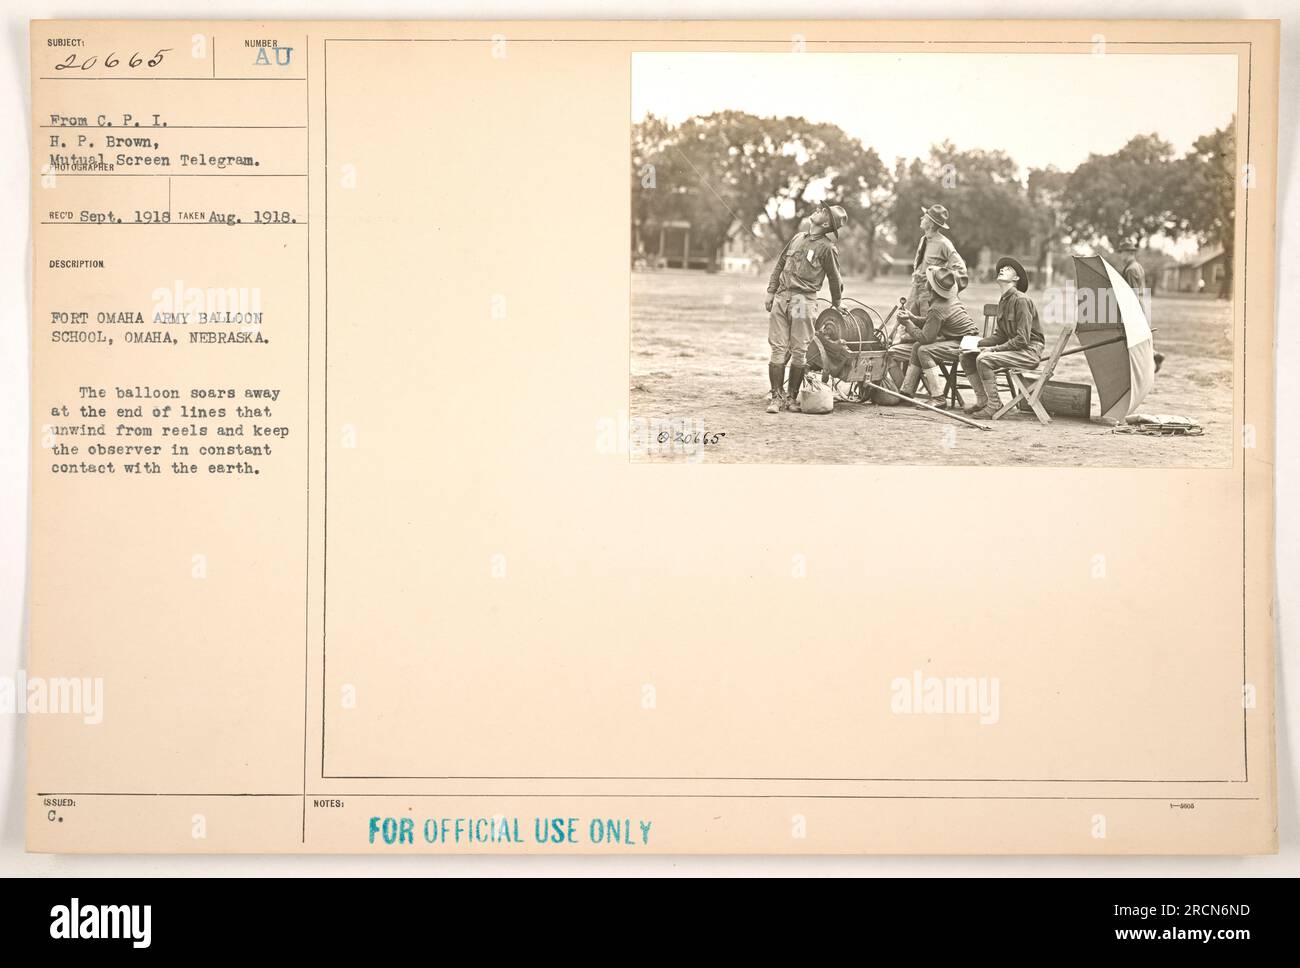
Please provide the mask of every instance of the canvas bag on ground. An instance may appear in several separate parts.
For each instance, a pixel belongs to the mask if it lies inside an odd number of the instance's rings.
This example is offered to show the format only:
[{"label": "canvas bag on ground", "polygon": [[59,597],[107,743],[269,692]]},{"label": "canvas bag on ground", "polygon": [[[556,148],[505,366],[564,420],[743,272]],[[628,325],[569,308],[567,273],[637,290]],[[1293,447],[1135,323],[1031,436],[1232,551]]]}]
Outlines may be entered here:
[{"label": "canvas bag on ground", "polygon": [[[798,396],[802,413],[815,414],[829,413],[833,410],[834,395],[829,382],[829,374],[824,369],[821,381],[811,374],[806,374]],[[828,359],[825,349],[815,335],[812,339],[824,361]]]}]

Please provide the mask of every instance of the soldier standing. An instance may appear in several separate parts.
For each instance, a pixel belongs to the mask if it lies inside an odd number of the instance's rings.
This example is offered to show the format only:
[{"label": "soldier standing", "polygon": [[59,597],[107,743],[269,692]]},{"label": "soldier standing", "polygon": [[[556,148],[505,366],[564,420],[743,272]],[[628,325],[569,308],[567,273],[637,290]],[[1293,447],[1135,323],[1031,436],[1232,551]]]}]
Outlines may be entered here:
[{"label": "soldier standing", "polygon": [[[1118,250],[1123,262],[1121,273],[1123,279],[1138,296],[1149,321],[1151,320],[1151,300],[1146,284],[1145,271],[1137,257],[1137,242],[1129,237],[1121,243]],[[1154,352],[1155,368],[1158,373],[1165,358],[1163,353]]]},{"label": "soldier standing", "polygon": [[913,317],[924,319],[928,312],[931,293],[928,287],[926,270],[932,266],[951,270],[957,279],[958,292],[964,290],[970,281],[967,266],[951,241],[941,230],[948,230],[948,211],[945,206],[936,204],[923,209],[920,224],[922,234],[913,263],[912,286],[908,296],[906,308]]},{"label": "soldier standing", "polygon": [[[838,230],[847,223],[847,213],[843,207],[822,205],[810,218],[810,230],[794,235],[777,258],[769,282],[765,307],[769,313],[769,341],[771,353],[768,369],[770,390],[766,413],[776,413],[783,409],[798,412],[797,394],[806,369],[806,354],[816,315],[816,297],[824,281],[828,283],[832,305],[838,309],[843,289],[836,247],[832,239],[838,239]],[[785,368],[787,358],[790,363],[787,390],[785,386]]]},{"label": "soldier standing", "polygon": [[[933,294],[927,280],[927,271],[931,268],[940,268],[951,272],[957,283],[957,292],[964,290],[969,283],[968,267],[952,242],[941,230],[949,230],[949,213],[944,205],[935,204],[922,209],[920,224],[922,235],[914,257],[911,288],[899,311],[900,323],[907,319],[923,322],[928,316]],[[905,377],[903,359],[915,363],[913,348],[914,339],[909,326],[903,326],[904,332],[890,353],[890,374],[895,386],[900,385]]]},{"label": "soldier standing", "polygon": [[1137,243],[1131,239],[1127,239],[1121,243],[1118,250],[1123,262],[1121,273],[1123,279],[1145,303],[1145,291],[1146,287],[1145,270],[1137,258]]}]

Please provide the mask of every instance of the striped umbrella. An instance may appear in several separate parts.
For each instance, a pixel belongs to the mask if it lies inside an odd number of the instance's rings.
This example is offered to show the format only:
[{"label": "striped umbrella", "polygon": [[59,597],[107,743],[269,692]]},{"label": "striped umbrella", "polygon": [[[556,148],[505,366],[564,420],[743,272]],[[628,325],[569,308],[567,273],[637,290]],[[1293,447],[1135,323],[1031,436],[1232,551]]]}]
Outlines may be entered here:
[{"label": "striped umbrella", "polygon": [[1082,346],[1097,389],[1102,419],[1121,422],[1137,409],[1154,384],[1155,366],[1152,333],[1139,296],[1124,280],[1118,271],[1100,256],[1076,257],[1074,263],[1078,302],[1076,336]]}]

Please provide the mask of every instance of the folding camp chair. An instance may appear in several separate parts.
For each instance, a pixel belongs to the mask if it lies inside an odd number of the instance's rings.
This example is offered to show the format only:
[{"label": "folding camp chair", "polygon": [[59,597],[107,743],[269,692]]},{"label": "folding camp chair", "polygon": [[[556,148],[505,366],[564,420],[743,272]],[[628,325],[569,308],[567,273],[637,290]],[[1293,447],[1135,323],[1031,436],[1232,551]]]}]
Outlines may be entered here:
[{"label": "folding camp chair", "polygon": [[1042,425],[1050,423],[1051,419],[1039,399],[1046,385],[1052,376],[1064,349],[1075,329],[1075,323],[1071,321],[1064,326],[1046,361],[1031,369],[1009,368],[1006,371],[1012,399],[993,415],[992,420],[998,420],[1024,400]]},{"label": "folding camp chair", "polygon": [[[960,357],[956,360],[951,362],[938,361],[938,365],[945,382],[945,395],[951,408],[960,408],[965,405],[959,390],[966,389],[973,389],[966,380]],[[982,337],[986,338],[991,335],[995,327],[998,310],[997,302],[983,305],[983,324]]]}]

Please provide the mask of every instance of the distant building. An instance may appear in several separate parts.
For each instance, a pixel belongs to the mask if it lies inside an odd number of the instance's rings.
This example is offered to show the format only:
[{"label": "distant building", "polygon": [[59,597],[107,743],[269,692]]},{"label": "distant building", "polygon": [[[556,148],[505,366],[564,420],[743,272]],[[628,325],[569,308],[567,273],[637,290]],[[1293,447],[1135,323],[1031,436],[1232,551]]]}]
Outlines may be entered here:
[{"label": "distant building", "polygon": [[753,274],[759,272],[766,258],[753,234],[736,221],[730,226],[726,240],[714,251],[710,251],[700,231],[693,231],[692,222],[685,220],[666,220],[643,226],[635,226],[632,257],[634,266],[641,268],[682,268]]},{"label": "distant building", "polygon": [[718,257],[718,267],[724,272],[755,274],[759,272],[765,259],[758,247],[754,234],[746,230],[737,222],[733,222],[728,236],[720,250]]},{"label": "distant building", "polygon": [[698,243],[692,248],[691,222],[683,220],[666,220],[650,226],[649,238],[644,242],[644,251],[640,254],[651,268],[707,268],[708,255],[699,251]]},{"label": "distant building", "polygon": [[1226,255],[1222,246],[1214,246],[1183,262],[1164,267],[1161,271],[1161,286],[1165,291],[1218,294],[1227,270]]}]

